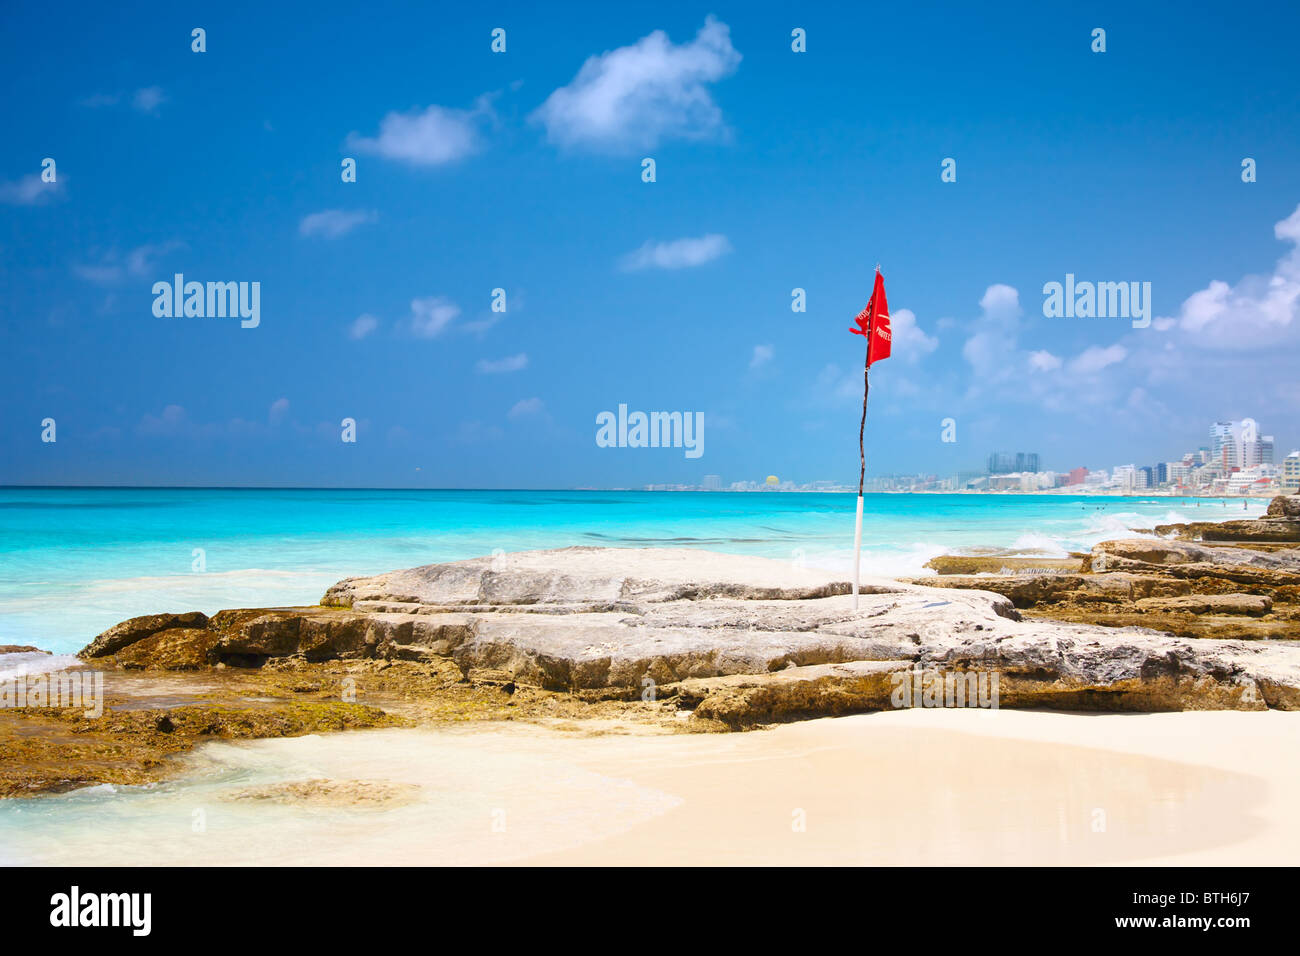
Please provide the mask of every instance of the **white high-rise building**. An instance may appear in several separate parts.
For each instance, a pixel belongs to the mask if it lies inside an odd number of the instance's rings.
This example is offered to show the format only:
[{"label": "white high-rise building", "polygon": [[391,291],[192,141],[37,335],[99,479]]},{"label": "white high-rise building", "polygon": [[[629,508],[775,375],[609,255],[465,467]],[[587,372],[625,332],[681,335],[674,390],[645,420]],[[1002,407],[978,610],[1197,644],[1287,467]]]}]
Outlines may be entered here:
[{"label": "white high-rise building", "polygon": [[1300,493],[1300,450],[1296,450],[1287,455],[1282,464],[1281,475],[1281,483],[1282,489],[1285,493],[1294,494]]},{"label": "white high-rise building", "polygon": [[1273,436],[1259,436],[1258,422],[1251,418],[1245,418],[1239,421],[1215,422],[1211,428],[1211,460],[1222,466],[1225,471],[1248,468],[1258,465],[1273,463]]},{"label": "white high-rise building", "polygon": [[1229,421],[1221,421],[1213,424],[1210,431],[1211,439],[1210,451],[1212,460],[1227,467],[1239,466],[1236,456],[1237,450],[1233,435],[1233,428],[1236,423]]},{"label": "white high-rise building", "polygon": [[1113,472],[1113,481],[1116,486],[1125,491],[1131,491],[1138,487],[1138,474],[1135,466],[1131,464],[1116,466]]},{"label": "white high-rise building", "polygon": [[1262,436],[1259,441],[1259,459],[1258,464],[1262,464],[1269,465],[1274,464],[1274,440],[1273,436]]}]

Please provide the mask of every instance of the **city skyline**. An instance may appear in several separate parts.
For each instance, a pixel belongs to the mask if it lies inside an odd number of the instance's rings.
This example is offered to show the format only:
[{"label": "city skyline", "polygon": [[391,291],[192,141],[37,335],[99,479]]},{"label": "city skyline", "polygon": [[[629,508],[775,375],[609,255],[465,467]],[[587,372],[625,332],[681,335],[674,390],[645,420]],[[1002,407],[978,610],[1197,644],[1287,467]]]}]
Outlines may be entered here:
[{"label": "city skyline", "polygon": [[[1160,458],[1148,465],[1121,464],[1099,469],[1080,464],[1066,471],[1038,470],[1039,456],[1036,452],[994,452],[988,455],[984,472],[958,471],[954,476],[934,473],[894,473],[873,475],[867,482],[867,491],[1061,491],[1116,490],[1140,493],[1162,490],[1177,494],[1266,494],[1300,492],[1300,448],[1275,458],[1274,438],[1259,433],[1258,421],[1248,418],[1237,421],[1215,421],[1210,427],[1210,444],[1199,446],[1177,458]],[[706,475],[702,484],[650,483],[643,490],[850,492],[853,487],[830,480],[806,482],[785,481],[774,475],[760,481],[745,479],[727,483],[718,475]]]}]

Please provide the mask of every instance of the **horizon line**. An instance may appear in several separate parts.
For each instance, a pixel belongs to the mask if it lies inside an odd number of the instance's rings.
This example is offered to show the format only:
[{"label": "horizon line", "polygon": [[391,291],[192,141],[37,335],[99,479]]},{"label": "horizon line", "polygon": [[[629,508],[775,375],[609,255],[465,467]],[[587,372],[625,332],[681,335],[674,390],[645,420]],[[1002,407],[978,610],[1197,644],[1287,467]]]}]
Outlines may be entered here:
[{"label": "horizon line", "polygon": [[[856,489],[815,491],[803,489],[785,490],[776,488],[747,491],[688,489],[654,489],[627,487],[596,488],[580,487],[527,488],[523,487],[497,488],[369,486],[274,486],[252,485],[229,486],[193,485],[89,485],[55,484],[46,485],[0,484],[0,490],[128,490],[261,491],[404,491],[427,492],[547,492],[675,494],[686,493],[709,494],[809,494],[826,495],[843,494],[856,496]],[[1271,494],[1217,494],[1199,495],[1192,492],[1166,493],[1156,489],[1142,492],[1120,493],[1106,492],[1057,494],[1053,497],[1111,497],[1230,498],[1239,499],[1276,497]],[[970,489],[927,491],[905,490],[883,491],[866,491],[863,495],[943,495],[994,494],[1002,496],[1043,496],[1045,491]]]}]

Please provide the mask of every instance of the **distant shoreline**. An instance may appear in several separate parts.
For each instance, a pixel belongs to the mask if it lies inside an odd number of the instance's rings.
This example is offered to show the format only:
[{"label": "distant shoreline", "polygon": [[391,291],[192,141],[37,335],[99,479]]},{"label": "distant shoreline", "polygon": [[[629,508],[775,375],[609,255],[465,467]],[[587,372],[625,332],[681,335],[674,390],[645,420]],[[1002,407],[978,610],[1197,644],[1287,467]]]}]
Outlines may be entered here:
[{"label": "distant shoreline", "polygon": [[[174,485],[45,485],[0,484],[0,491],[189,491],[366,492],[508,493],[513,492],[569,493],[724,494],[789,494],[856,495],[855,489],[792,489],[766,488],[751,490],[720,489],[716,490],[631,487],[500,487],[486,488],[395,486],[274,486],[254,485],[236,486]],[[1171,498],[1192,498],[1227,501],[1267,501],[1281,492],[1255,493],[1247,495],[1213,494],[1201,492],[1176,492],[1165,490],[1133,492],[1060,489],[1029,491],[1020,490],[940,489],[885,490],[865,491],[865,495],[888,495],[1038,497]]]}]

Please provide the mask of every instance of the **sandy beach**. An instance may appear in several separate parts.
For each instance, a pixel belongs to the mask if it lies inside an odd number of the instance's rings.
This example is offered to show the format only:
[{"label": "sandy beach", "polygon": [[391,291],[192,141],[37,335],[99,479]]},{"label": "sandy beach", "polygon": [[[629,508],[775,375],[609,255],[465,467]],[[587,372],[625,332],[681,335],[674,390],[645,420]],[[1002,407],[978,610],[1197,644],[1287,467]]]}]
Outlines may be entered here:
[{"label": "sandy beach", "polygon": [[187,756],[188,772],[168,784],[143,788],[99,788],[32,804],[25,813],[40,835],[16,829],[3,835],[13,861],[48,863],[251,865],[594,864],[598,865],[809,864],[853,865],[1290,864],[1300,851],[1300,823],[1292,811],[1300,795],[1300,765],[1284,756],[1300,753],[1300,714],[1271,711],[1097,715],[1041,711],[912,710],[798,722],[747,734],[672,734],[606,721],[564,721],[549,725],[497,723],[447,729],[381,730],[232,744],[212,743]]},{"label": "sandy beach", "polygon": [[[1108,715],[1039,712],[915,709],[781,726],[767,732],[708,741],[710,747],[653,760],[633,748],[602,763],[602,769],[642,784],[652,781],[683,801],[675,810],[612,838],[598,839],[568,851],[534,857],[528,862],[608,864],[637,859],[648,863],[1013,865],[1130,864],[1285,865],[1300,856],[1300,824],[1293,811],[1300,794],[1300,764],[1280,756],[1300,754],[1300,714],[1220,712]],[[806,812],[806,831],[796,827],[798,809]]]}]

